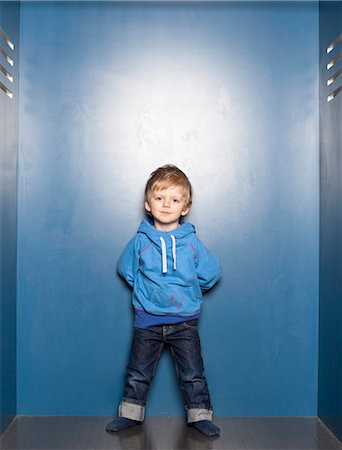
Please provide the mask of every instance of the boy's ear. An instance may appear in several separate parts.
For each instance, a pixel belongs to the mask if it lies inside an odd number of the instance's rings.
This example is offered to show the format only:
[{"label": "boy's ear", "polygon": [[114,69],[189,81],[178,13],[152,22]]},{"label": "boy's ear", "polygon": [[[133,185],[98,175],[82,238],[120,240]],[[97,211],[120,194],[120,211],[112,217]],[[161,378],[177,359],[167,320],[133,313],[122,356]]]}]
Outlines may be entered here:
[{"label": "boy's ear", "polygon": [[146,211],[151,212],[151,208],[148,202],[146,200],[145,203],[144,203]]},{"label": "boy's ear", "polygon": [[181,216],[186,216],[190,210],[190,207],[188,207],[184,209],[183,210],[181,214]]}]

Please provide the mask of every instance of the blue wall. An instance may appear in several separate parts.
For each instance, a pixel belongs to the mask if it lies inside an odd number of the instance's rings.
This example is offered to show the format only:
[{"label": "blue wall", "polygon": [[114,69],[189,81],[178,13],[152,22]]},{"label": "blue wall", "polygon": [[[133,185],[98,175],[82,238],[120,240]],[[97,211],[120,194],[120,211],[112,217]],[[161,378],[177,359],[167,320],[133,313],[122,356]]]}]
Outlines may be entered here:
[{"label": "blue wall", "polygon": [[321,2],[320,7],[320,129],[321,153],[321,190],[320,235],[320,298],[319,383],[318,414],[342,440],[342,290],[342,241],[341,237],[342,221],[342,91],[332,102],[327,102],[328,95],[342,85],[341,77],[328,87],[326,81],[342,67],[342,60],[329,70],[325,69],[327,64],[342,50],[342,42],[331,52],[327,54],[326,49],[342,32],[342,2]]},{"label": "blue wall", "polygon": [[0,304],[0,354],[1,358],[0,393],[0,434],[16,414],[16,259],[17,237],[16,227],[17,213],[17,164],[18,142],[18,70],[19,56],[18,52],[19,36],[19,4],[15,2],[0,2],[0,26],[15,46],[14,51],[8,46],[4,37],[0,37],[0,46],[14,61],[14,67],[8,64],[4,56],[0,53],[0,64],[15,78],[12,84],[0,70],[0,82],[12,91],[13,95],[12,100],[0,89],[0,218],[1,222],[0,233],[0,287],[1,291]]},{"label": "blue wall", "polygon": [[[202,240],[221,258],[224,272],[222,283],[206,297],[201,324],[204,360],[216,415],[315,415],[317,411],[318,262],[318,6],[310,3],[210,3],[33,3],[22,4],[21,29],[21,123],[19,181],[18,267],[18,414],[106,415],[115,413],[120,399],[132,331],[130,292],[115,273],[116,262],[127,240],[133,235],[143,215],[142,196],[145,181],[152,170],[166,162],[177,164],[188,173],[195,190],[194,207],[188,219],[196,224]],[[183,414],[182,402],[169,355],[163,355],[151,394],[148,411],[150,415]]]}]

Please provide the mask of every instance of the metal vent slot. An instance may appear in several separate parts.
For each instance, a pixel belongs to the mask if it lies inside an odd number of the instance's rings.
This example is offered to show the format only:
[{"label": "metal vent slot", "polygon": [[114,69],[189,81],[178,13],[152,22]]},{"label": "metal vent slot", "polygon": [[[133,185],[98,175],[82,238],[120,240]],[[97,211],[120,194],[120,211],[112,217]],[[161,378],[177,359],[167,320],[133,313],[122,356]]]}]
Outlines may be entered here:
[{"label": "metal vent slot", "polygon": [[331,77],[327,80],[327,86],[330,86],[340,75],[341,77],[342,72],[342,68],[340,69]]},{"label": "metal vent slot", "polygon": [[1,46],[0,48],[0,52],[4,57],[9,64],[13,67],[14,66],[14,62],[13,60],[6,52]]},{"label": "metal vent slot", "polygon": [[13,83],[14,80],[12,75],[0,64],[0,70],[11,83]]},{"label": "metal vent slot", "polygon": [[326,50],[327,55],[328,54],[335,49],[338,44],[342,41],[342,32],[329,46]]},{"label": "metal vent slot", "polygon": [[342,86],[341,86],[334,91],[327,97],[327,101],[329,102],[333,100],[342,90]]},{"label": "metal vent slot", "polygon": [[13,94],[4,84],[0,82],[0,88],[9,98],[13,99]]},{"label": "metal vent slot", "polygon": [[331,66],[332,68],[342,57],[342,50],[335,58],[330,61],[329,62],[326,67],[328,71],[330,68],[331,70]]},{"label": "metal vent slot", "polygon": [[8,37],[2,28],[0,26],[0,36],[3,37],[7,44],[11,49],[13,51],[15,49],[15,45],[12,42]]},{"label": "metal vent slot", "polygon": [[[0,80],[2,77],[3,82],[0,81],[0,90],[10,98],[13,99],[13,91],[15,88],[10,88],[10,84],[15,82],[13,71],[7,65],[14,67],[15,51],[15,45],[10,39],[1,26],[0,27]],[[4,57],[5,62],[2,61]],[[1,76],[4,75],[5,79]]]}]

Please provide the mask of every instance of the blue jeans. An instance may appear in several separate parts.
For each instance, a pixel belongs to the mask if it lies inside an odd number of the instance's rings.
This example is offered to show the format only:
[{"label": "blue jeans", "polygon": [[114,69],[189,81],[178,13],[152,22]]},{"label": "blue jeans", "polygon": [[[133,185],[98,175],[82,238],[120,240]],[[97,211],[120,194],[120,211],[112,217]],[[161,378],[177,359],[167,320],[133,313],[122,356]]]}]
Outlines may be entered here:
[{"label": "blue jeans", "polygon": [[119,408],[119,416],[138,421],[144,421],[145,407],[150,386],[156,371],[157,365],[164,346],[169,347],[175,362],[176,371],[185,398],[188,423],[204,420],[212,420],[211,404],[201,354],[200,341],[198,333],[198,319],[171,325],[156,326],[145,329],[135,328],[130,359],[127,369],[127,375],[123,398]]}]

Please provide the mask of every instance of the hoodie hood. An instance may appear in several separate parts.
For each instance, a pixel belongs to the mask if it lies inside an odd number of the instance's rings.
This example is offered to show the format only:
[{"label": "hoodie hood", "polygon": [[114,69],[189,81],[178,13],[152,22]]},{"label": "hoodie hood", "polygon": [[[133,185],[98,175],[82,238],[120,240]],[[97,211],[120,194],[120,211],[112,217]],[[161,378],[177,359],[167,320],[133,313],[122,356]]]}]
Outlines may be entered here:
[{"label": "hoodie hood", "polygon": [[181,239],[187,236],[196,232],[195,227],[191,223],[185,222],[181,223],[179,227],[173,230],[169,231],[164,231],[158,230],[146,219],[141,222],[141,223],[139,228],[137,232],[142,233],[148,236],[150,240],[152,240],[156,245],[160,245],[160,236],[165,237],[163,238],[173,235],[177,239]]},{"label": "hoodie hood", "polygon": [[167,265],[167,258],[168,248],[171,249],[173,264],[173,270],[177,270],[177,248],[188,244],[190,236],[196,233],[195,226],[187,222],[181,223],[179,227],[170,231],[164,231],[158,230],[146,219],[142,221],[137,233],[143,234],[159,248],[160,250],[162,261],[162,272],[166,274],[168,270]]}]

